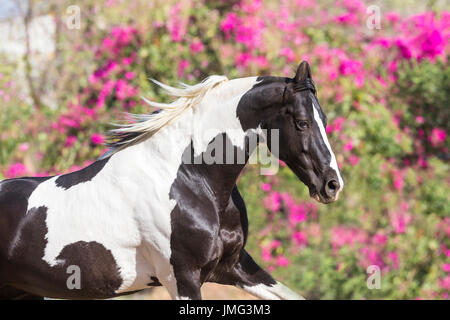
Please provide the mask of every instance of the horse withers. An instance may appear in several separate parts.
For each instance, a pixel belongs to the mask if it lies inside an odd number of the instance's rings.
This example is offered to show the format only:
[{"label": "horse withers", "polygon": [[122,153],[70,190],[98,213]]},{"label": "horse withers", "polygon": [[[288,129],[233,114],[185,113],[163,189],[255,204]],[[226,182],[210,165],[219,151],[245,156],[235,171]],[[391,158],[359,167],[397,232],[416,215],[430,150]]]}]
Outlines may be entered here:
[{"label": "horse withers", "polygon": [[[154,286],[163,285],[174,299],[201,299],[200,287],[206,281],[237,286],[260,298],[269,299],[301,299],[299,295],[275,280],[254,261],[244,248],[247,240],[248,222],[245,204],[236,186],[236,181],[255,148],[249,141],[256,136],[260,142],[263,138],[274,155],[286,163],[309,189],[311,197],[322,203],[335,202],[344,184],[325,132],[326,118],[318,102],[308,63],[302,62],[293,78],[275,77],[252,77],[230,80],[222,76],[212,76],[197,85],[174,88],[157,82],[166,92],[179,98],[170,104],[145,101],[160,110],[151,114],[134,115],[136,121],[112,130],[110,152],[89,166],[72,173],[49,177],[8,179],[0,182],[0,298],[27,299],[47,297],[73,299],[107,298],[130,293]],[[209,154],[222,161],[203,161]],[[279,139],[272,139],[271,131],[277,131]],[[223,153],[219,154],[217,141],[223,148]]]}]

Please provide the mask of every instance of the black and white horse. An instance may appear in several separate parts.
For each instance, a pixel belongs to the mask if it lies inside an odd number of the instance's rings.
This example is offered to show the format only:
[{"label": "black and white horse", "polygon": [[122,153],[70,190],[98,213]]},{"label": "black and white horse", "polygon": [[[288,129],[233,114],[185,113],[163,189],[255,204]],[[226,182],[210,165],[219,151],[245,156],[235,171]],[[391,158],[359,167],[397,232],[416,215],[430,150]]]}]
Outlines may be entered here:
[{"label": "black and white horse", "polygon": [[[147,101],[151,106],[159,108],[160,112],[136,116],[138,121],[112,130],[115,139],[110,152],[86,168],[72,173],[57,176],[36,178],[28,177],[0,181],[0,298],[106,298],[126,294],[157,285],[165,286],[173,299],[201,299],[200,287],[205,281],[233,285],[263,299],[297,299],[301,297],[274,279],[254,262],[244,248],[247,239],[248,223],[245,204],[236,186],[236,181],[254,148],[249,142],[252,135],[266,140],[270,150],[278,142],[279,148],[275,155],[286,163],[309,189],[311,196],[323,204],[335,201],[344,185],[335,158],[326,136],[326,118],[319,105],[308,64],[302,61],[294,78],[274,77],[252,77],[230,80],[222,76],[211,76],[200,84],[175,88],[157,83],[178,99],[168,105]],[[222,141],[225,151],[224,158],[234,151],[233,161],[208,163],[200,159],[211,151],[212,141]],[[74,288],[67,285],[75,265],[79,272],[79,286]],[[279,141],[273,141],[267,133],[276,129],[279,133]],[[245,161],[236,161],[242,155]]]}]

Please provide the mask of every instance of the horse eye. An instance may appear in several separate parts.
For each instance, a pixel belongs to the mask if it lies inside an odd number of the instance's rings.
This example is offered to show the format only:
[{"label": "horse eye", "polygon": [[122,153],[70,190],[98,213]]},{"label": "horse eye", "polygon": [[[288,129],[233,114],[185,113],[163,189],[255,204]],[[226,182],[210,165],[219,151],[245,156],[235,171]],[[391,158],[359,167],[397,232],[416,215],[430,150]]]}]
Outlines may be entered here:
[{"label": "horse eye", "polygon": [[304,120],[297,120],[296,122],[296,126],[298,130],[304,130],[308,128],[308,122]]}]

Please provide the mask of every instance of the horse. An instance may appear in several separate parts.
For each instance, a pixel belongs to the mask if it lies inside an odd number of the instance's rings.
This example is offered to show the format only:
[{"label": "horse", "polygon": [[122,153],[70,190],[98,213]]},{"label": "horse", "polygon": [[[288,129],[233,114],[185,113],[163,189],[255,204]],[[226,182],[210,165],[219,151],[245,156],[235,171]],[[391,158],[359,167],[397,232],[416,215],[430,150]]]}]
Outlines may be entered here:
[{"label": "horse", "polygon": [[[303,297],[276,280],[255,262],[245,249],[248,235],[248,219],[245,203],[235,183],[255,148],[250,142],[252,137],[258,137],[257,144],[264,142],[275,157],[284,162],[308,188],[311,198],[326,204],[337,200],[344,183],[325,131],[327,120],[318,101],[309,63],[302,61],[293,78],[270,76],[247,77],[229,80],[224,76],[211,76],[197,84],[174,87],[152,80],[176,99],[170,103],[160,103],[143,99],[151,106],[160,110],[149,114],[134,115],[134,120],[120,124],[111,130],[110,151],[87,167],[71,173],[45,177],[23,177],[0,181],[0,299],[40,299],[44,297],[68,299],[104,299],[132,293],[155,286],[165,286],[172,299],[201,299],[201,287],[206,281],[235,286],[263,299],[299,299]],[[219,151],[210,149],[214,141],[220,141],[224,147],[223,161],[233,151],[232,161],[207,163],[201,159],[209,152],[218,155]],[[267,133],[278,131],[278,140]]]}]

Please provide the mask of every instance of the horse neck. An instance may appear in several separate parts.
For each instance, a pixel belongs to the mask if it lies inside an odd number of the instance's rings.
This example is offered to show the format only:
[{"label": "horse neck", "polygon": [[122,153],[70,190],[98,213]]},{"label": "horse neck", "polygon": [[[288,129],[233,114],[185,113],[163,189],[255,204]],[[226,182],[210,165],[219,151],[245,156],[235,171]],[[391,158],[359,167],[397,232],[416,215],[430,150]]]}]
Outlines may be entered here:
[{"label": "horse neck", "polygon": [[[128,163],[128,167],[133,166],[136,170],[135,175],[146,175],[158,177],[154,182],[161,183],[172,183],[177,177],[180,171],[191,177],[201,178],[208,183],[212,190],[221,192],[230,193],[240,173],[245,166],[252,151],[247,147],[246,142],[249,132],[244,132],[237,116],[236,110],[240,99],[256,82],[256,77],[231,80],[223,83],[206,94],[201,103],[191,109],[186,110],[181,116],[162,128],[149,139],[134,146],[129,147],[112,156],[118,164]],[[223,135],[232,147],[235,153],[239,153],[244,158],[238,163],[219,163],[209,164],[192,161],[185,161],[186,154],[192,153],[192,160],[205,156],[208,152],[208,146],[218,135]],[[227,147],[226,152],[230,151]],[[125,173],[130,174],[129,170]]]},{"label": "horse neck", "polygon": [[[242,96],[256,84],[257,80],[256,76],[228,81],[211,91],[199,105],[194,108],[190,123],[192,136],[189,161],[183,163],[183,170],[188,172],[189,176],[200,176],[216,194],[223,194],[226,201],[240,174],[247,163],[250,155],[256,146],[247,144],[249,135],[253,134],[253,130],[244,131],[241,123],[237,116],[237,107]],[[211,161],[212,150],[214,150],[214,160]],[[216,152],[223,152],[219,157]]]}]

